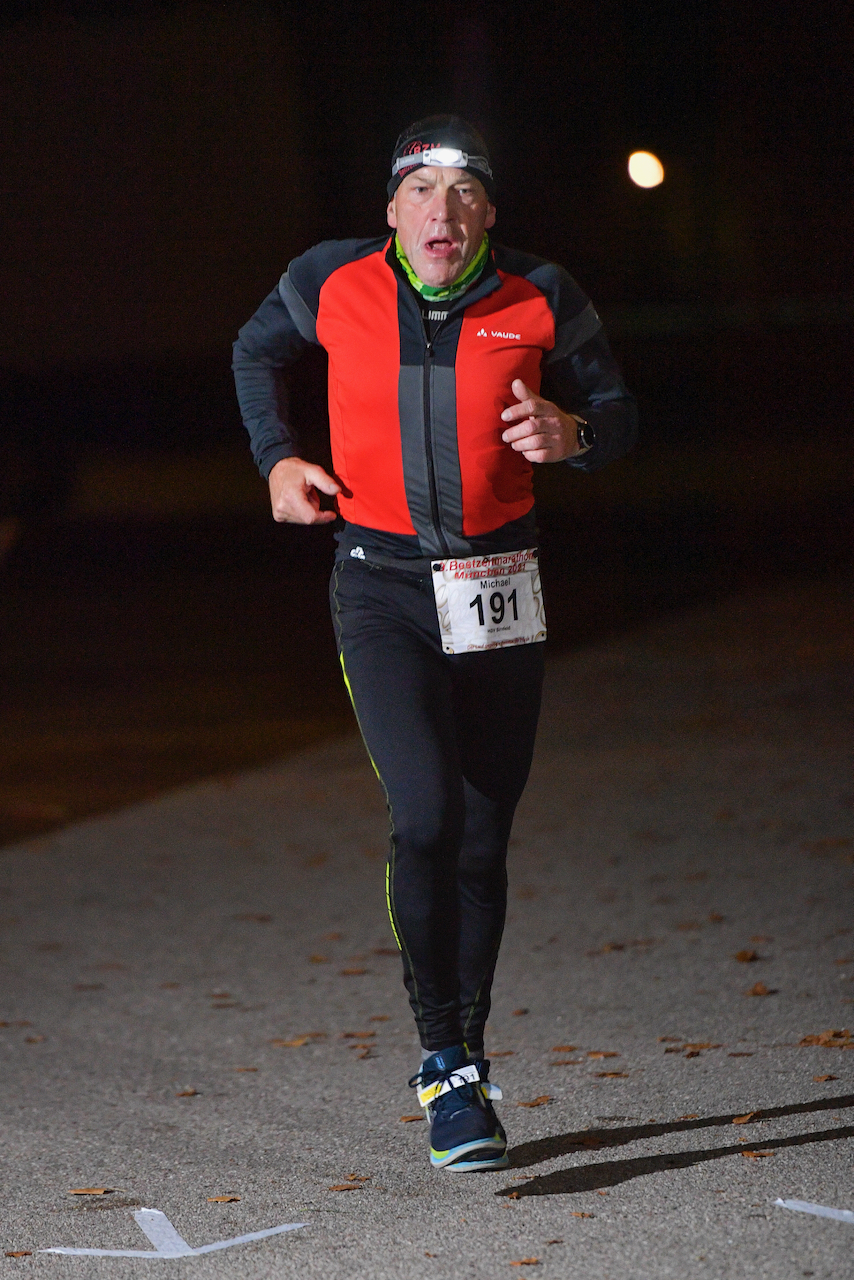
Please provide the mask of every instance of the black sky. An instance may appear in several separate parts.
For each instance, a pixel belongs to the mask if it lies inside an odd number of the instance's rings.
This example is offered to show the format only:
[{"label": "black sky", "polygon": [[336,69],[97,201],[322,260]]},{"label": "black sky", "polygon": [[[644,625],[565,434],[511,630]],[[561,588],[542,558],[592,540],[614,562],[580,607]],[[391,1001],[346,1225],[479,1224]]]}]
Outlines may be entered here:
[{"label": "black sky", "polygon": [[[8,308],[0,366],[42,368],[88,361],[205,353],[226,345],[293,255],[323,236],[374,235],[384,228],[384,188],[389,151],[401,126],[422,114],[451,108],[472,116],[490,140],[500,181],[498,234],[502,240],[564,262],[599,303],[610,304],[835,294],[850,290],[852,95],[846,83],[851,47],[843,7],[836,4],[728,5],[712,0],[583,0],[570,4],[473,0],[439,15],[434,3],[253,2],[125,3],[7,4],[3,16],[2,169],[8,218],[0,265],[0,288]],[[637,146],[657,151],[667,167],[667,181],[656,191],[640,192],[625,177],[625,157]]]}]

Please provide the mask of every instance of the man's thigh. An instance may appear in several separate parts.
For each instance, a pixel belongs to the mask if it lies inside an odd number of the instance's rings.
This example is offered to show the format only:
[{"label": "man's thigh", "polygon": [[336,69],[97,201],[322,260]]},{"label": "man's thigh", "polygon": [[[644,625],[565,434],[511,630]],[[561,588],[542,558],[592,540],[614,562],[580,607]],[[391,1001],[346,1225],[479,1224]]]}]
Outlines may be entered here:
[{"label": "man's thigh", "polygon": [[400,808],[435,806],[444,811],[449,801],[460,803],[462,781],[453,714],[452,673],[442,654],[432,593],[413,575],[397,574],[392,570],[374,568],[359,562],[338,562],[333,572],[330,593],[332,614],[343,672],[365,742],[398,817],[404,816]]}]

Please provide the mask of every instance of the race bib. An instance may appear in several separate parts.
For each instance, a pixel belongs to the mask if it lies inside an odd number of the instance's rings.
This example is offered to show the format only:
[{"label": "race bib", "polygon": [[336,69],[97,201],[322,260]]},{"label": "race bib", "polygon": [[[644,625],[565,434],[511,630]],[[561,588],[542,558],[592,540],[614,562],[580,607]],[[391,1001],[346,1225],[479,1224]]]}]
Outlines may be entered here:
[{"label": "race bib", "polygon": [[536,550],[527,550],[483,557],[432,561],[432,576],[443,651],[451,654],[545,641],[547,633],[538,561]]}]

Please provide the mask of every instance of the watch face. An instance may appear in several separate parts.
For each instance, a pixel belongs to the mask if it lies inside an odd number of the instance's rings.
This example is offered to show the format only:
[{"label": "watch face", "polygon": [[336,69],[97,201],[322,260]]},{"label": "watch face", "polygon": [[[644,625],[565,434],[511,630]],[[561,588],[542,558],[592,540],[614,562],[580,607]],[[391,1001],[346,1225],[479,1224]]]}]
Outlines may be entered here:
[{"label": "watch face", "polygon": [[595,442],[595,433],[588,423],[578,422],[577,437],[580,448],[584,450],[591,448]]}]

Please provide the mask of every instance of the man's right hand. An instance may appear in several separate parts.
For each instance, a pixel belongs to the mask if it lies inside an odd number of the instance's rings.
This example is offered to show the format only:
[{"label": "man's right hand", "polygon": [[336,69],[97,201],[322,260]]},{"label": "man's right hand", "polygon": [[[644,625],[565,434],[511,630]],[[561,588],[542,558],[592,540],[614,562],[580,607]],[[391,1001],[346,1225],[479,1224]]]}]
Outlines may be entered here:
[{"label": "man's right hand", "polygon": [[341,485],[321,467],[296,457],[290,457],[277,462],[269,474],[269,483],[273,518],[278,522],[300,523],[305,525],[328,523],[338,518],[334,510],[321,510],[318,491],[333,496],[341,492]]}]

